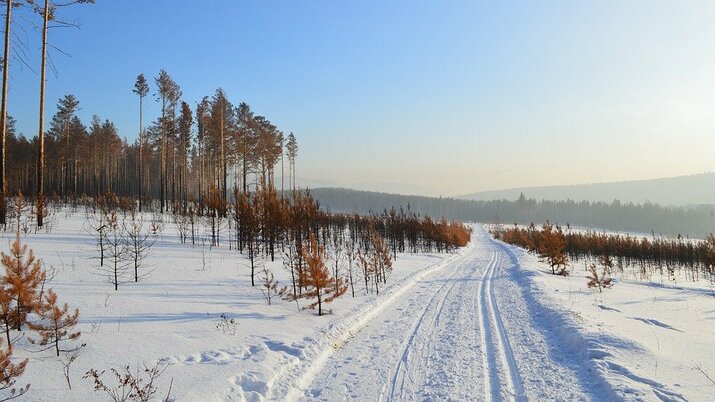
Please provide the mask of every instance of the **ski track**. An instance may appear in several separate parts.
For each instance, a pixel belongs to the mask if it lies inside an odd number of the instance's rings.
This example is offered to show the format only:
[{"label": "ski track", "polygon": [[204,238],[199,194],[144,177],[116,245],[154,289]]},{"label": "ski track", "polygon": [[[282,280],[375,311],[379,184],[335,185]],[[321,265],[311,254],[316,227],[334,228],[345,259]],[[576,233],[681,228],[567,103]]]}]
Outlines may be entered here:
[{"label": "ski track", "polygon": [[[302,394],[300,400],[370,400],[393,401],[412,400],[431,401],[454,400],[506,400],[519,401],[543,397],[562,400],[590,400],[578,382],[577,375],[559,358],[554,358],[546,347],[546,335],[536,330],[528,319],[517,324],[520,328],[515,332],[515,325],[505,326],[505,320],[520,317],[528,311],[523,298],[506,271],[510,268],[508,256],[482,227],[476,227],[473,235],[475,246],[472,251],[419,281],[414,287],[354,334],[317,368],[317,373]],[[541,376],[538,394],[526,394],[518,363],[538,367],[539,371],[549,373]],[[510,314],[503,316],[499,308],[505,302]],[[518,346],[518,353],[514,352],[512,341]],[[529,372],[534,368],[524,367]]]},{"label": "ski track", "polygon": [[[524,396],[515,359],[497,306],[493,284],[496,270],[501,260],[497,249],[493,249],[491,259],[487,267],[483,272],[479,293],[481,321],[480,331],[482,335],[483,344],[487,345],[483,366],[488,378],[485,382],[485,396],[491,400],[512,399],[523,400]],[[499,354],[501,369],[506,373],[501,373],[497,368],[495,360],[495,354]],[[506,379],[502,389],[498,377]]]}]

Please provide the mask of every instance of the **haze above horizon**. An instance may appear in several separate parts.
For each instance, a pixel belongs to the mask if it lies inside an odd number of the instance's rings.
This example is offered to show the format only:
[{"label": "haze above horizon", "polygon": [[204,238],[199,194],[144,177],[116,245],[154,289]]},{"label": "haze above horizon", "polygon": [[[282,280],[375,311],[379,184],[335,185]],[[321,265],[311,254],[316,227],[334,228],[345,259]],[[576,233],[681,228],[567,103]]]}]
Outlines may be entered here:
[{"label": "haze above horizon", "polygon": [[[413,1],[341,3],[325,1],[225,2],[199,6],[168,0],[99,1],[95,4],[59,10],[58,17],[81,21],[81,30],[59,29],[50,31],[50,43],[73,57],[49,51],[58,73],[48,77],[46,118],[51,119],[57,99],[72,92],[79,100],[84,124],[95,114],[115,122],[122,136],[132,141],[138,134],[138,100],[131,90],[139,72],[152,80],[163,67],[181,87],[185,100],[192,105],[221,86],[235,105],[244,100],[287,133],[295,132],[300,147],[297,175],[346,187],[437,195],[454,195],[514,187],[592,183],[677,176],[715,170],[711,152],[715,147],[715,41],[715,2],[622,1],[525,3],[508,1],[491,4],[466,0],[446,2]],[[9,111],[17,120],[18,133],[37,135],[38,74],[12,59]],[[39,23],[39,17],[26,13],[14,23],[15,41],[28,43],[26,59],[32,69],[39,64],[39,36],[29,21]],[[159,116],[159,104],[151,100],[144,111],[148,121]]]}]

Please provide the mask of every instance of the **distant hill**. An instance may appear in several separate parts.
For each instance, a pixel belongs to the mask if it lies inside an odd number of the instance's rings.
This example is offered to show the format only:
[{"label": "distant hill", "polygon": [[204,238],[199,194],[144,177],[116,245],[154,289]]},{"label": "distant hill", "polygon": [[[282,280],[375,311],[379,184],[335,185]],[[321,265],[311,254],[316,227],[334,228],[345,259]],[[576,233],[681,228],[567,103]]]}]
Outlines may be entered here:
[{"label": "distant hill", "polygon": [[464,221],[511,223],[515,222],[525,224],[532,222],[540,224],[548,220],[553,223],[568,224],[575,226],[629,232],[675,235],[679,234],[696,238],[704,238],[707,234],[715,232],[715,204],[707,204],[687,206],[662,206],[651,203],[644,204],[613,202],[595,202],[566,200],[554,201],[539,201],[532,199],[517,200],[519,194],[509,199],[491,200],[487,201],[405,195],[335,188],[317,188],[309,191],[322,207],[333,212],[369,214],[380,213],[386,209],[403,207],[403,211],[439,219],[442,217]]},{"label": "distant hill", "polygon": [[502,199],[515,200],[523,193],[526,197],[538,200],[555,200],[596,201],[611,202],[616,199],[624,203],[645,203],[646,201],[663,205],[682,205],[715,204],[715,173],[703,173],[694,175],[644,180],[574,185],[516,188],[503,190],[487,191],[464,195],[456,198],[475,200],[498,200]]}]

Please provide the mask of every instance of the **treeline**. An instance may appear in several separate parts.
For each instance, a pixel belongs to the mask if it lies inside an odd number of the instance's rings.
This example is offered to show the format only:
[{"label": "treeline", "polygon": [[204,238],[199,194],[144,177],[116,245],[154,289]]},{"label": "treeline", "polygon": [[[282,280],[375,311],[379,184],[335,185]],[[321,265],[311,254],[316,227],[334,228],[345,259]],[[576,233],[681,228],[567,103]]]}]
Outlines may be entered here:
[{"label": "treeline", "polygon": [[574,226],[605,229],[619,231],[661,234],[675,236],[679,235],[702,239],[715,230],[715,205],[706,205],[687,207],[667,207],[649,203],[642,204],[624,203],[617,201],[609,202],[540,201],[523,197],[513,200],[476,201],[450,198],[403,195],[332,188],[312,189],[312,194],[322,205],[335,211],[365,213],[401,205],[408,207],[411,212],[424,216],[438,216],[453,220],[511,224],[515,222],[526,225],[532,222],[558,222]]},{"label": "treeline", "polygon": [[704,241],[688,240],[683,238],[639,237],[626,235],[599,233],[591,231],[563,231],[560,227],[547,224],[538,229],[532,224],[525,228],[516,226],[492,230],[494,237],[508,243],[536,252],[543,250],[550,244],[560,244],[562,253],[574,262],[585,260],[613,260],[613,265],[622,272],[628,267],[635,268],[642,277],[655,273],[666,274],[672,277],[677,270],[684,270],[689,279],[696,281],[702,277],[715,279],[715,237],[711,233]]},{"label": "treeline", "polygon": [[[76,115],[80,102],[72,95],[67,95],[59,100],[44,141],[44,192],[49,196],[54,194],[65,200],[85,194],[93,196],[111,192],[119,196],[131,196],[141,201],[140,206],[151,199],[159,199],[162,211],[175,201],[204,203],[210,188],[216,187],[225,201],[236,187],[245,192],[263,182],[277,187],[275,169],[280,164],[281,189],[293,183],[283,183],[285,169],[292,176],[298,149],[296,137],[291,133],[287,136],[266,118],[255,114],[246,102],[234,107],[222,89],[217,89],[212,97],[204,97],[194,108],[182,100],[180,87],[163,69],[155,80],[158,98],[161,104],[161,115],[140,132],[136,141],[129,142],[121,138],[114,123],[95,116],[87,125]],[[6,143],[8,162],[7,177],[8,195],[21,192],[34,198],[37,193],[39,142],[37,137],[30,139],[15,134],[14,121],[10,118]],[[151,90],[147,80],[140,74],[135,89],[142,103]]]},{"label": "treeline", "polygon": [[[347,239],[361,249],[368,250],[374,234],[379,235],[385,242],[394,258],[398,253],[447,252],[466,245],[471,238],[471,230],[461,223],[444,219],[436,220],[411,213],[402,208],[385,210],[381,213],[368,215],[333,213],[320,208],[320,203],[315,200],[309,191],[297,191],[282,195],[272,187],[262,186],[246,194],[236,190],[229,201],[222,200],[217,188],[212,188],[207,196],[205,204],[175,202],[169,210],[169,219],[175,224],[179,242],[196,244],[203,236],[202,228],[206,228],[206,237],[214,247],[222,245],[237,249],[240,253],[252,253],[273,260],[292,243],[300,250],[301,244],[313,235],[320,246],[329,246],[331,241],[337,237]],[[111,192],[97,197],[84,197],[66,206],[77,209],[81,208],[93,214],[101,213],[105,215],[115,212],[124,217],[136,213],[138,203],[132,197],[121,197]],[[149,207],[155,214],[152,219],[153,224],[164,222],[156,201]],[[64,203],[58,199],[59,207],[64,207]],[[10,216],[15,220],[15,213],[11,211]]]},{"label": "treeline", "polygon": [[[258,286],[263,292],[269,304],[273,298],[314,299],[307,307],[317,307],[320,315],[323,311],[323,303],[329,302],[350,289],[354,298],[357,289],[363,288],[366,293],[378,293],[389,277],[393,261],[400,252],[447,252],[466,245],[471,238],[471,229],[460,223],[415,216],[400,208],[366,216],[325,212],[309,193],[293,192],[289,196],[281,195],[272,187],[263,185],[254,191],[244,193],[236,189],[229,201],[224,200],[214,186],[207,196],[205,204],[175,202],[166,213],[162,213],[157,201],[147,206],[154,211],[148,220],[138,211],[138,204],[134,198],[107,193],[96,197],[84,196],[68,204],[58,198],[49,202],[52,210],[67,208],[86,213],[88,220],[85,232],[93,238],[100,272],[117,291],[120,284],[139,281],[145,274],[141,268],[158,234],[164,231],[166,220],[170,219],[180,243],[212,247],[221,246],[233,249],[245,256],[252,286]],[[8,228],[29,233],[39,229],[31,218],[34,206],[11,209]],[[291,279],[290,287],[279,288],[264,263],[265,259],[281,260]],[[50,230],[55,223],[49,212],[43,230]]]}]

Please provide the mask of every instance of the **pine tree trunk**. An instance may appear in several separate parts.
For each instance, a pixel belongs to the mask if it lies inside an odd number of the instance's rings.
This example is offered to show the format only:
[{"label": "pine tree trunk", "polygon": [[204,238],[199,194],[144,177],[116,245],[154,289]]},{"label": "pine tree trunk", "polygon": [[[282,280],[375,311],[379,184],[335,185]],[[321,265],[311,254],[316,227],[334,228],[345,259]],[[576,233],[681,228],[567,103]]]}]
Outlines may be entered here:
[{"label": "pine tree trunk", "polygon": [[6,181],[6,146],[7,124],[7,101],[8,75],[9,59],[10,37],[10,28],[12,3],[10,0],[6,0],[5,43],[3,63],[2,101],[0,108],[0,191],[0,225],[5,225],[6,221],[6,196],[8,188]]},{"label": "pine tree trunk", "polygon": [[319,288],[316,289],[318,305],[319,316],[322,316],[322,306],[321,293]]},{"label": "pine tree trunk", "polygon": [[166,114],[166,101],[162,99],[162,125],[161,123],[162,131],[161,149],[160,166],[160,213],[164,213],[165,199],[165,186],[166,164],[166,120],[165,122]]},{"label": "pine tree trunk", "polygon": [[225,151],[225,144],[224,121],[224,109],[222,104],[220,124],[220,134],[221,160],[221,174],[222,198],[224,201],[228,199],[227,192],[227,167]]},{"label": "pine tree trunk", "polygon": [[11,346],[10,327],[11,326],[9,321],[8,320],[4,320],[5,327],[5,331],[8,348],[8,350]]},{"label": "pine tree trunk", "polygon": [[138,192],[139,205],[138,209],[140,213],[142,212],[143,196],[142,192],[143,190],[143,178],[144,180],[143,171],[143,96],[140,96],[140,120],[139,143],[139,169]]},{"label": "pine tree trunk", "polygon": [[47,35],[50,5],[48,0],[45,1],[43,20],[42,43],[41,68],[39,124],[38,138],[39,138],[37,169],[37,191],[38,207],[36,211],[37,223],[37,227],[43,227],[44,189],[44,106],[45,94],[46,72]]}]

